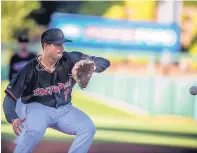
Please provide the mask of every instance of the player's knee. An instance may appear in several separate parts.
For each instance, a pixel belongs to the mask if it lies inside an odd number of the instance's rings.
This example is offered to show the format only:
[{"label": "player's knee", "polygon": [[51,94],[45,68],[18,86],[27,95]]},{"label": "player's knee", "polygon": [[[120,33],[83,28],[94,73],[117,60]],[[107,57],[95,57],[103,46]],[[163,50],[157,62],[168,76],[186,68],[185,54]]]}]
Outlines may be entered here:
[{"label": "player's knee", "polygon": [[35,141],[36,142],[41,140],[45,132],[45,130],[41,128],[40,129],[38,128],[33,128],[31,127],[28,129],[27,130],[24,135],[25,135],[25,138],[28,138],[32,140],[32,142]]},{"label": "player's knee", "polygon": [[26,134],[28,135],[30,139],[37,141],[38,141],[43,137],[43,133],[38,131],[28,131]]},{"label": "player's knee", "polygon": [[96,132],[96,127],[94,123],[92,122],[90,122],[87,127],[86,129],[89,136],[94,136]]},{"label": "player's knee", "polygon": [[[17,144],[18,148],[27,150],[33,148],[41,139],[43,135],[41,134],[43,133],[32,131],[28,131],[18,139],[14,142]],[[25,144],[27,145],[24,145]]]}]

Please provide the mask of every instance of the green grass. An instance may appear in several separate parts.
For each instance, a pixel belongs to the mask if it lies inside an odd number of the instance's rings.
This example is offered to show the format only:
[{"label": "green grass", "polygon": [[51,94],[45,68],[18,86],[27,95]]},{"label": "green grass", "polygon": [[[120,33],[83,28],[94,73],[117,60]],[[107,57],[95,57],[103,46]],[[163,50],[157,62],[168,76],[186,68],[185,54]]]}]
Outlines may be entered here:
[{"label": "green grass", "polygon": [[[95,137],[95,142],[118,142],[137,143],[154,144],[169,145],[178,146],[197,147],[197,139],[189,137],[179,137],[168,135],[161,135],[159,136],[155,134],[147,133],[142,132],[144,131],[160,131],[193,134],[197,134],[197,123],[190,119],[181,118],[149,117],[151,116],[143,117],[137,116],[134,114],[129,114],[123,111],[112,108],[101,103],[96,99],[92,99],[82,94],[85,91],[77,91],[77,90],[73,92],[73,105],[79,108],[91,117],[95,124],[96,124],[97,130]],[[48,129],[45,135],[44,139],[53,139],[51,140],[57,139],[61,141],[71,141],[75,137],[66,135],[54,130]],[[2,137],[4,138],[8,137],[11,139],[15,138],[10,124],[6,124],[2,124]],[[4,90],[8,82],[2,82],[1,95],[3,99],[4,96]],[[2,110],[2,121],[5,123],[6,121]],[[133,132],[134,129],[143,131],[141,132]],[[116,129],[113,131],[114,127]],[[105,130],[102,129],[105,128]]]},{"label": "green grass", "polygon": [[137,116],[134,114],[132,115],[114,108],[111,108],[101,103],[97,100],[93,99],[91,99],[87,96],[83,95],[81,92],[74,92],[73,95],[73,105],[74,105],[79,108],[85,112],[90,116],[91,116],[92,120],[96,123],[97,127],[115,128],[122,129],[138,129],[143,130],[158,131],[175,132],[188,133],[197,134],[197,122],[196,122],[192,120],[179,117],[173,119],[172,117],[153,117],[147,116],[143,117]]},{"label": "green grass", "polygon": [[[97,130],[96,134],[94,138],[94,142],[113,142],[118,143],[116,142],[127,143],[131,143],[150,144],[166,145],[175,146],[193,147],[197,147],[197,139],[191,138],[190,139],[186,138],[180,138],[169,136],[158,136],[150,134],[144,134],[132,132],[123,132],[111,131],[101,130]],[[46,133],[45,134],[44,139],[50,140],[50,139],[54,140],[65,141],[73,141],[74,137],[75,136],[71,136],[64,134],[61,133],[52,129],[48,129]],[[6,137],[6,135],[10,136],[13,140],[13,134],[12,129],[10,125],[3,125],[2,128],[2,137]]]}]

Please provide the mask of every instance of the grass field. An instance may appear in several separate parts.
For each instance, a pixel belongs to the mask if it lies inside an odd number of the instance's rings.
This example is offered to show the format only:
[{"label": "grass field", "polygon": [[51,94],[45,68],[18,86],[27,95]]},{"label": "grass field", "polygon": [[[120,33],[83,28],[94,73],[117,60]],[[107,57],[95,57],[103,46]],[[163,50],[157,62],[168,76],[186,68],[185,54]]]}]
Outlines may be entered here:
[{"label": "grass field", "polygon": [[[141,117],[124,112],[111,107],[107,106],[95,99],[92,99],[82,94],[84,91],[75,90],[73,93],[73,105],[79,108],[89,115],[92,119],[96,125],[97,129],[94,141],[97,142],[123,142],[132,143],[155,144],[177,146],[197,147],[197,123],[191,119],[187,119],[179,117],[169,118],[171,117],[150,117],[152,116],[145,117]],[[72,136],[65,135],[57,131],[51,130],[53,129],[48,129],[45,135],[44,139],[49,139],[53,140],[55,139],[61,141],[69,141],[75,138]],[[4,116],[2,111],[2,130],[2,138],[13,139],[14,135],[10,124],[7,124]],[[2,82],[1,93],[2,99],[4,96],[4,90],[8,82]]]}]

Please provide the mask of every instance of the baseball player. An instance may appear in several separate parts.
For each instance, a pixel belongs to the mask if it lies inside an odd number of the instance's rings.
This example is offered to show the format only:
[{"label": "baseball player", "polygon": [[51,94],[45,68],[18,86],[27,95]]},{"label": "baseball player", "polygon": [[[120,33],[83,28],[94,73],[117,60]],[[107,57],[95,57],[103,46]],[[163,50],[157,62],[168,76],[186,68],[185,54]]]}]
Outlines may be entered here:
[{"label": "baseball player", "polygon": [[4,111],[7,121],[12,124],[12,127],[15,133],[19,137],[15,148],[14,153],[30,153],[36,145],[43,137],[47,128],[52,128],[70,135],[76,135],[75,139],[68,153],[87,153],[92,142],[96,129],[94,124],[88,115],[72,105],[71,99],[72,89],[75,84],[79,84],[82,89],[86,87],[93,72],[101,73],[110,66],[110,62],[108,60],[101,57],[97,57],[85,55],[80,52],[63,52],[63,43],[72,41],[65,39],[63,32],[59,29],[53,28],[44,32],[41,37],[41,42],[43,49],[43,54],[38,56],[27,64],[25,66],[11,81],[5,90],[6,95],[3,104]]}]

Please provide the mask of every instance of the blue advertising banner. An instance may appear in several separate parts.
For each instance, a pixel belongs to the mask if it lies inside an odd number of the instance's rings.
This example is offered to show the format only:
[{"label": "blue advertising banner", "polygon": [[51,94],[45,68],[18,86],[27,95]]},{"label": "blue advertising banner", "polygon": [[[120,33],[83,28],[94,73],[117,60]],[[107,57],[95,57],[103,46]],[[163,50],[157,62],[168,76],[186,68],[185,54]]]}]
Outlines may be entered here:
[{"label": "blue advertising banner", "polygon": [[159,51],[168,50],[174,52],[179,51],[180,45],[180,30],[177,24],[162,24],[154,23],[138,22],[134,22],[123,20],[114,20],[96,16],[89,16],[72,14],[54,13],[51,17],[51,21],[49,25],[49,29],[50,28],[54,27],[62,29],[64,33],[66,38],[73,40],[73,42],[69,45],[81,47],[106,48],[122,49],[131,50],[144,50]]}]

